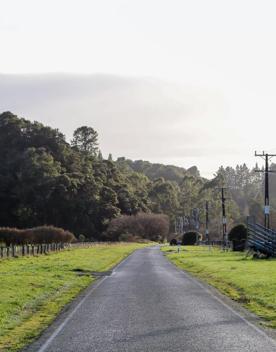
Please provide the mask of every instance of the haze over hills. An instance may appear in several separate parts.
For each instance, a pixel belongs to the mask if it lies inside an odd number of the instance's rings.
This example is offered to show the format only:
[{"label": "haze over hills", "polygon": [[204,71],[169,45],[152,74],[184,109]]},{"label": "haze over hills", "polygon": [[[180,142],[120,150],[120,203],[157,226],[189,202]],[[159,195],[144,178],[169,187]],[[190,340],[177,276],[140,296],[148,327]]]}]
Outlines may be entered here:
[{"label": "haze over hills", "polygon": [[[58,128],[66,134],[68,141],[71,137],[74,129],[82,125],[89,125],[96,129],[99,133],[101,147],[104,156],[111,152],[116,157],[123,155],[133,160],[140,159],[149,160],[154,163],[172,164],[187,168],[197,165],[204,176],[211,177],[221,164],[221,155],[225,152],[224,158],[225,164],[229,156],[239,152],[234,142],[234,137],[224,136],[224,144],[220,143],[220,135],[211,126],[216,125],[217,129],[223,128],[222,122],[220,118],[223,114],[224,104],[223,98],[218,92],[191,87],[183,87],[173,83],[151,78],[141,78],[99,74],[86,75],[74,74],[53,74],[29,75],[0,75],[0,111],[11,111],[21,116]],[[213,154],[210,160],[209,153]]]},{"label": "haze over hills", "polygon": [[153,181],[161,177],[169,181],[173,181],[179,183],[184,180],[182,179],[188,175],[196,177],[200,177],[200,173],[197,167],[195,166],[186,169],[172,165],[167,165],[156,163],[150,163],[149,161],[139,160],[132,161],[123,157],[117,159],[116,163],[121,169],[128,168],[128,171],[133,171],[141,173],[147,176],[149,179]]}]

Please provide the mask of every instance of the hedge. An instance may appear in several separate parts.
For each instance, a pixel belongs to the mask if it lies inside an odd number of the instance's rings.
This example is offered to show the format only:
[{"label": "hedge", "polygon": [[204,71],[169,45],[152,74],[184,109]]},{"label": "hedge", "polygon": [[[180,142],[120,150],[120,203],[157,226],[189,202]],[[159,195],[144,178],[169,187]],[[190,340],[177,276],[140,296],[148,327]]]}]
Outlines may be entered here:
[{"label": "hedge", "polygon": [[246,242],[247,238],[247,229],[245,225],[241,224],[234,226],[229,233],[228,237],[231,242],[232,240],[233,246],[233,250],[236,251],[244,251],[245,249]]},{"label": "hedge", "polygon": [[61,228],[59,228],[52,226],[42,226],[28,229],[21,229],[4,227],[0,228],[0,243],[2,242],[6,244],[6,246],[14,245],[33,244],[39,244],[46,243],[44,244],[57,243],[69,243],[76,239],[75,238],[74,234]]},{"label": "hedge", "polygon": [[202,235],[199,233],[195,231],[191,231],[184,233],[182,240],[182,245],[195,245],[198,241],[202,239]]},{"label": "hedge", "polygon": [[174,238],[170,240],[170,246],[176,246],[178,243],[177,239]]},{"label": "hedge", "polygon": [[164,241],[169,233],[169,220],[167,216],[163,214],[143,213],[142,212],[135,215],[123,215],[119,217],[112,220],[109,225],[106,234],[106,239],[110,241],[115,241],[122,240],[127,241],[131,241],[139,239],[144,239],[154,241]]}]

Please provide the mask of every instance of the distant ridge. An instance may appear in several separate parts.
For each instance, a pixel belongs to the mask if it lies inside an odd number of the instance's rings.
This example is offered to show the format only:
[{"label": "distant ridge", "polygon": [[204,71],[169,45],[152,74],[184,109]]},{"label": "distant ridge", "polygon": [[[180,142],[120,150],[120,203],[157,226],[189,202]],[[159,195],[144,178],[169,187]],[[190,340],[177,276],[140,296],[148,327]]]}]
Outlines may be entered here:
[{"label": "distant ridge", "polygon": [[187,169],[180,167],[172,165],[166,165],[159,163],[152,163],[148,161],[140,160],[135,160],[135,161],[121,157],[116,160],[116,162],[120,168],[128,169],[137,172],[142,173],[152,180],[163,177],[166,180],[175,182],[180,183],[185,176],[190,175],[196,177],[200,177],[200,173],[197,167],[193,166]]}]

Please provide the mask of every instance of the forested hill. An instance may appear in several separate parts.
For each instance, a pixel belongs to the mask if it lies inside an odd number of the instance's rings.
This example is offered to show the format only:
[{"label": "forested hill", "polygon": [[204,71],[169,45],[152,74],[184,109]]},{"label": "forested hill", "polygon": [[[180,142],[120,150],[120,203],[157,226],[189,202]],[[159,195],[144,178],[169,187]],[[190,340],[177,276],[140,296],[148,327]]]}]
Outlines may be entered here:
[{"label": "forested hill", "polygon": [[166,213],[172,220],[180,207],[179,188],[177,184],[161,178],[152,181],[145,175],[129,169],[120,168],[117,163],[113,161],[111,155],[106,161],[102,156],[98,144],[98,134],[92,127],[82,126],[75,131],[71,142],[66,141],[65,136],[58,130],[44,125],[38,122],[31,122],[23,118],[18,117],[10,112],[0,113],[0,226],[6,226],[23,228],[46,224],[58,226],[72,231],[77,235],[82,234],[88,237],[100,240],[105,238],[105,231],[111,219],[123,214],[136,214],[140,212]]},{"label": "forested hill", "polygon": [[152,163],[148,161],[141,160],[137,160],[133,161],[124,157],[119,157],[116,162],[121,170],[126,170],[124,169],[131,170],[137,172],[142,173],[148,177],[152,181],[161,177],[169,181],[174,181],[180,184],[184,177],[188,175],[198,177],[200,177],[200,173],[197,167],[195,166],[186,169],[172,165],[167,165],[156,163]]},{"label": "forested hill", "polygon": [[[82,126],[75,130],[72,141],[68,142],[60,131],[37,122],[32,122],[5,111],[0,116],[0,226],[27,228],[45,224],[59,226],[74,232],[76,236],[82,234],[89,238],[104,240],[107,227],[111,220],[121,215],[132,215],[141,212],[162,213],[168,215],[171,221],[171,228],[173,232],[175,219],[184,216],[191,216],[193,209],[198,208],[203,232],[205,201],[210,201],[210,233],[213,238],[220,236],[221,216],[221,202],[218,187],[224,185],[229,187],[227,198],[227,215],[229,227],[234,223],[245,221],[246,214],[255,215],[261,222],[263,197],[262,193],[263,175],[255,172],[244,164],[236,167],[221,167],[211,181],[201,178],[196,166],[187,170],[178,167],[161,165],[139,160],[133,161],[123,158],[113,161],[111,153],[107,160],[103,158],[98,145],[98,134],[92,127]],[[276,198],[272,193],[272,223],[276,227]]]}]

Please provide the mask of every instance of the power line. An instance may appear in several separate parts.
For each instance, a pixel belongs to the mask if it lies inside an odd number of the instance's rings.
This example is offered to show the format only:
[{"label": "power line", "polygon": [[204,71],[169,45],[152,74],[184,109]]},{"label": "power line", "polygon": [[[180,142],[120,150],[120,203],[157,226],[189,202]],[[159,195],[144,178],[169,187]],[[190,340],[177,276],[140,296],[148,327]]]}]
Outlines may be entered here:
[{"label": "power line", "polygon": [[255,152],[255,157],[260,157],[265,160],[265,169],[263,170],[255,170],[255,172],[263,172],[265,175],[265,188],[264,207],[264,224],[265,228],[269,229],[270,227],[270,211],[269,192],[269,173],[275,173],[276,171],[272,170],[269,169],[269,162],[272,158],[276,156],[276,154],[272,154],[266,153],[263,150],[262,154],[257,154],[259,153]]}]

